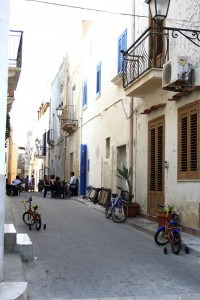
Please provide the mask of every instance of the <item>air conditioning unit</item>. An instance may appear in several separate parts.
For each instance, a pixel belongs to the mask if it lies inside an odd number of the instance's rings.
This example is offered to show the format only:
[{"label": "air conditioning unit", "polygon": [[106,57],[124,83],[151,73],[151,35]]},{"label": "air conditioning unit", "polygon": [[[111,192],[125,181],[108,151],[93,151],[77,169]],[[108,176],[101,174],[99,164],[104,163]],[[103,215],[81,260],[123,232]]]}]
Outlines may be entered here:
[{"label": "air conditioning unit", "polygon": [[189,57],[185,56],[178,56],[176,61],[172,62],[170,61],[164,64],[163,66],[162,85],[163,89],[176,90],[183,88],[181,87],[192,86],[193,72],[192,66],[190,62]]}]

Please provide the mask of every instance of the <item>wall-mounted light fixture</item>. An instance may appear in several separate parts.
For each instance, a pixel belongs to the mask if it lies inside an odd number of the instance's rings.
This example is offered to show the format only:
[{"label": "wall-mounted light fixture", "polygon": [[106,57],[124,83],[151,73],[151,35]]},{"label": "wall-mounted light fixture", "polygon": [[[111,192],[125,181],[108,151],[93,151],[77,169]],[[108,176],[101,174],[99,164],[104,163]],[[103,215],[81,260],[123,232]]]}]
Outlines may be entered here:
[{"label": "wall-mounted light fixture", "polygon": [[57,113],[57,118],[58,116],[59,121],[61,121],[63,113],[63,107],[61,103],[56,109]]},{"label": "wall-mounted light fixture", "polygon": [[170,4],[170,0],[146,0],[145,2],[148,4],[150,9],[152,18],[157,22],[158,28],[160,30],[167,30],[172,32],[172,36],[173,38],[177,38],[179,33],[189,40],[191,42],[198,47],[200,47],[200,31],[196,30],[195,30],[180,28],[162,27],[162,22],[167,16]]}]

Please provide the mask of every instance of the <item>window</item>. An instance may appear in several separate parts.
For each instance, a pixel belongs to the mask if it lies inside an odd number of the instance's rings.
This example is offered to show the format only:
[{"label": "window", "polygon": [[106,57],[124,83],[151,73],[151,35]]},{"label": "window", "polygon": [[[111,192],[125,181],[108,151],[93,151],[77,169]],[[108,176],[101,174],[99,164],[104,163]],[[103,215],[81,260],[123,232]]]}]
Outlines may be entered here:
[{"label": "window", "polygon": [[75,105],[76,103],[76,89],[75,84],[72,88],[72,105]]},{"label": "window", "polygon": [[178,179],[200,179],[200,169],[199,171],[200,156],[199,151],[200,153],[199,129],[200,119],[199,108],[200,102],[198,101],[191,104],[186,105],[178,110],[178,165]]},{"label": "window", "polygon": [[123,33],[118,39],[118,73],[122,72],[122,66],[123,56],[121,52],[121,50],[122,50],[126,51],[127,49],[127,28]]},{"label": "window", "polygon": [[100,62],[97,66],[96,77],[96,97],[99,97],[101,94],[101,64]]},{"label": "window", "polygon": [[86,108],[87,106],[87,81],[84,81],[83,86],[83,108]]},{"label": "window", "polygon": [[109,158],[110,156],[110,138],[106,138],[106,158]]}]

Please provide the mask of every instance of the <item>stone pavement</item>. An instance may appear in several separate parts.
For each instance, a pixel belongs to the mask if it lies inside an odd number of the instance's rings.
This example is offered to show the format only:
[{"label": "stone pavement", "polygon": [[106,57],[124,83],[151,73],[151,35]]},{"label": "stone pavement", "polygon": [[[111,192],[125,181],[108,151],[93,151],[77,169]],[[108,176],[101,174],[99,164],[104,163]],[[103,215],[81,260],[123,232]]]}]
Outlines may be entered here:
[{"label": "stone pavement", "polygon": [[[153,237],[156,231],[157,227],[157,223],[155,222],[150,221],[140,217],[135,217],[137,218],[128,218],[125,223],[126,224],[131,226],[135,228],[152,236]],[[189,247],[190,254],[195,256],[200,257],[200,238],[197,237],[183,232],[181,232],[181,234],[183,249],[183,251],[185,246]],[[85,205],[86,205],[91,208],[101,212],[104,213],[105,209],[105,208],[100,205],[92,203],[90,200],[87,200],[80,197],[75,197],[77,202],[78,201]]]},{"label": "stone pavement", "polygon": [[[0,283],[0,300],[27,300],[27,293],[28,283],[24,280],[23,271],[23,267],[21,258],[19,253],[4,253],[4,281]],[[149,221],[140,217],[132,218],[126,220],[125,224],[133,227],[152,236],[155,234],[157,226],[156,222]],[[184,250],[184,246],[188,247],[190,251],[190,255],[200,257],[200,238],[182,232],[181,234]],[[74,200],[77,201],[91,209],[94,209],[104,214],[105,208],[100,205],[92,203],[90,200],[86,200],[79,196],[80,197],[73,197]],[[12,212],[10,204],[9,197],[7,197],[6,202],[6,214],[5,223],[8,224],[13,223],[13,219]],[[178,299],[183,299],[182,297]]]}]

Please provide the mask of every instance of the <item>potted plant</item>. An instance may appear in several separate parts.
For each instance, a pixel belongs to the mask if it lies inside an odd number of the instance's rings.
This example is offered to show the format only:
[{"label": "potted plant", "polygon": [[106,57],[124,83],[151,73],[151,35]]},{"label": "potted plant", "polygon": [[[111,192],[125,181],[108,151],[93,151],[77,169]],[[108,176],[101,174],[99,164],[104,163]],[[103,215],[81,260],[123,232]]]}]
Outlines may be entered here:
[{"label": "potted plant", "polygon": [[167,217],[168,220],[172,219],[172,214],[174,210],[174,206],[169,204],[166,204],[165,206],[157,211],[157,219],[158,227],[165,225],[165,221]]},{"label": "potted plant", "polygon": [[125,179],[127,184],[128,190],[126,191],[128,191],[130,195],[129,202],[128,207],[129,205],[129,211],[128,216],[129,218],[134,217],[136,217],[138,213],[139,205],[138,203],[132,201],[132,200],[134,197],[134,195],[132,193],[132,186],[131,179],[133,172],[132,167],[128,168],[130,169],[126,168],[123,164],[123,169],[117,168],[118,175],[116,176],[121,179]]}]

